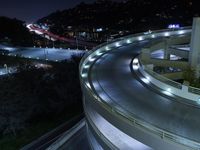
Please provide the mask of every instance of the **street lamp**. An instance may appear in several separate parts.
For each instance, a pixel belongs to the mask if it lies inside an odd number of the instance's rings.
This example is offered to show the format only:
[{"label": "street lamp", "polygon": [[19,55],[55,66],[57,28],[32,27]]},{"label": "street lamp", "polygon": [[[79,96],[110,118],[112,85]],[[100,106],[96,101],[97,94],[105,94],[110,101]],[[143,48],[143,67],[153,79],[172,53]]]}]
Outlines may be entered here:
[{"label": "street lamp", "polygon": [[53,44],[53,48],[55,48],[54,41],[52,38]]},{"label": "street lamp", "polygon": [[76,41],[77,51],[78,49],[78,41],[77,36],[74,37],[76,37]]},{"label": "street lamp", "polygon": [[6,74],[8,74],[8,69],[7,64],[4,64],[4,66],[6,70]]},{"label": "street lamp", "polygon": [[47,56],[45,47],[44,49],[44,58],[46,61]]}]

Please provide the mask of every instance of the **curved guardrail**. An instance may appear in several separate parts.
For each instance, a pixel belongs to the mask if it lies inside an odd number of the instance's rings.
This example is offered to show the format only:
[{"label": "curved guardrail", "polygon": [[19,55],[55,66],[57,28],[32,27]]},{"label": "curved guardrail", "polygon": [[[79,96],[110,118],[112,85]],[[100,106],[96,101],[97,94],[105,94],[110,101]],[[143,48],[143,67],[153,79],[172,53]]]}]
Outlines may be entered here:
[{"label": "curved guardrail", "polygon": [[178,89],[182,89],[182,84],[169,79],[159,74],[148,68],[144,66],[143,67],[144,71],[146,71],[146,72],[154,77],[158,80],[165,83]]},{"label": "curved guardrail", "polygon": [[[155,72],[144,65],[142,63],[140,59],[139,65],[138,67],[141,73],[145,76],[151,77],[165,85],[167,86],[163,87],[163,85],[158,84],[154,83],[152,79],[150,82],[152,82],[156,86],[173,94],[188,100],[196,102],[196,104],[195,103],[193,104],[198,105],[199,107],[200,99],[200,89],[190,86],[184,85],[180,83],[167,78]],[[183,86],[187,88],[183,90]],[[172,90],[171,87],[174,88],[176,90]],[[185,95],[186,93],[188,94],[187,96]],[[171,86],[170,87],[166,87],[169,86]],[[168,88],[169,90],[169,91],[167,90]]]},{"label": "curved guardrail", "polygon": [[[152,83],[156,85],[158,87],[164,90],[170,90],[167,92],[169,92],[180,97],[182,97],[186,99],[194,101],[198,106],[200,102],[200,89],[190,86],[185,85],[167,78],[155,72],[151,69],[142,64],[145,64],[142,59],[142,57],[140,54],[139,61],[139,68],[143,68],[141,69],[143,70],[139,69],[141,73],[145,75],[146,74],[152,77],[154,79],[152,80],[156,79],[156,80],[161,82],[162,85],[160,85],[154,81],[152,81]],[[148,49],[149,48],[155,44],[162,43],[162,41],[154,41],[156,42],[152,42],[148,45]],[[164,87],[163,84],[165,84],[171,86],[171,87]],[[184,85],[185,88],[186,86],[186,89],[182,90]],[[179,63],[184,63],[180,61],[179,61]],[[157,59],[158,61],[159,60],[160,62],[160,59]],[[155,59],[151,59],[153,60],[157,60]],[[156,50],[155,48],[154,52]],[[173,89],[171,89],[172,86]],[[162,61],[166,61],[164,60],[163,60]],[[176,47],[175,45],[174,47]],[[179,90],[176,90],[177,89]],[[188,94],[185,94],[186,93]]]},{"label": "curved guardrail", "polygon": [[[200,89],[198,88],[193,87],[189,86],[188,89],[189,92],[192,93],[200,95]],[[198,101],[199,101],[199,100],[198,99]]]},{"label": "curved guardrail", "polygon": [[92,50],[86,54],[84,56],[80,63],[79,69],[80,73],[80,79],[82,87],[83,88],[93,97],[96,102],[111,113],[115,113],[120,118],[126,119],[132,124],[137,127],[156,135],[164,140],[166,140],[180,144],[193,149],[198,149],[200,148],[200,144],[199,142],[170,132],[155,126],[147,122],[146,122],[140,118],[129,112],[123,112],[116,107],[115,106],[111,106],[108,102],[104,101],[98,94],[94,92],[95,90],[90,86],[90,82],[88,78],[88,74],[90,66],[92,65],[94,61],[104,54],[108,52],[109,50],[113,50],[121,46],[122,46],[133,43],[134,42],[141,41],[146,39],[157,38],[173,36],[185,34],[190,34],[191,32],[191,27],[187,27],[180,30],[171,31],[173,30],[162,30],[156,31],[151,34],[147,35],[141,34],[137,34],[117,39],[111,42],[102,44]]},{"label": "curved guardrail", "polygon": [[[120,118],[128,120],[132,125],[138,128],[142,129],[155,135],[161,138],[161,139],[171,141],[176,143],[181,144],[189,148],[196,149],[194,150],[199,150],[200,146],[200,143],[198,142],[176,134],[174,134],[170,132],[155,126],[151,125],[150,123],[146,122],[140,118],[139,119],[136,115],[126,112],[126,113],[117,108],[112,106],[108,103],[95,94],[94,93],[87,85],[83,84],[87,90],[90,95],[96,99],[93,99],[105,109],[112,114],[114,114],[118,116]],[[99,130],[96,131],[99,133]],[[102,134],[98,134],[101,135],[102,137]],[[117,105],[116,102],[115,104]],[[104,138],[106,138],[105,136]]]},{"label": "curved guardrail", "polygon": [[[157,30],[153,32],[150,34],[146,35],[143,33],[139,33],[115,39],[112,41],[103,43],[97,46],[88,52],[83,58],[80,63],[80,67],[84,64],[83,63],[89,55],[96,51],[97,50],[101,48],[105,48],[110,46],[113,43],[121,41],[126,40],[125,43],[127,44],[131,44],[133,42],[144,40],[143,37],[148,38],[148,39],[160,37],[160,38],[163,37],[167,37],[175,35],[180,35],[189,33],[190,35],[191,31],[191,27],[183,27],[185,28],[181,28],[178,30],[167,29],[161,30]],[[174,34],[171,34],[172,33]],[[80,68],[79,69],[81,70]]]}]

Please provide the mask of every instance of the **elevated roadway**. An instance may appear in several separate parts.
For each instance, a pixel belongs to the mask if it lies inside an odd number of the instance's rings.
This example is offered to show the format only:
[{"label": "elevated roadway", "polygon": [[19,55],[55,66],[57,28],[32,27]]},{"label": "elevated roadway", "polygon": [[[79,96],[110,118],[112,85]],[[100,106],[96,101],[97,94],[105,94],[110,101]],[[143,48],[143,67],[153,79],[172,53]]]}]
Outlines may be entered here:
[{"label": "elevated roadway", "polygon": [[[119,39],[111,43],[100,46],[85,56],[80,65],[81,82],[83,91],[84,105],[87,123],[89,127],[89,130],[92,130],[95,137],[101,146],[106,149],[154,149],[170,150],[173,149],[179,150],[186,149],[200,149],[200,121],[199,119],[200,111],[199,107],[193,106],[187,103],[183,103],[180,99],[180,97],[163,94],[163,91],[158,88],[154,88],[153,86],[149,86],[149,82],[143,82],[143,77],[137,69],[131,71],[132,66],[131,63],[133,59],[138,56],[142,48],[155,40],[172,36],[178,38],[181,36],[190,36],[191,30],[187,29],[177,31],[160,31],[149,35],[145,35],[140,34]],[[100,123],[104,127],[99,127]],[[136,144],[133,140],[137,141]]]}]

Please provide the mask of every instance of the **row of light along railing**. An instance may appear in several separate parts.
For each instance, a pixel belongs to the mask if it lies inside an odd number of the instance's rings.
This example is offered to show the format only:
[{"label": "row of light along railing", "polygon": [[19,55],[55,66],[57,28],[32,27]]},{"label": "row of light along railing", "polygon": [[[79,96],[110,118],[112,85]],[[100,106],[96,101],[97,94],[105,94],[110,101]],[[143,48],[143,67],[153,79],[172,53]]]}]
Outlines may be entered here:
[{"label": "row of light along railing", "polygon": [[[166,130],[159,128],[145,121],[141,118],[137,117],[137,116],[126,111],[127,112],[125,112],[117,107],[115,107],[118,104],[113,101],[112,102],[115,106],[111,106],[108,102],[104,101],[102,98],[95,94],[95,92],[83,82],[82,83],[82,84],[90,96],[93,97],[96,102],[97,103],[104,109],[105,109],[110,113],[117,116],[117,118],[124,119],[124,118],[128,120],[131,124],[131,125],[136,127],[137,128],[144,130],[149,133],[153,134],[159,137],[164,140],[171,141],[185,146],[186,147],[191,148],[195,150],[199,150],[200,148],[200,143],[196,141],[181,136],[170,132]],[[104,141],[108,141],[110,140],[105,140],[106,137],[104,136],[103,135]],[[99,134],[99,130],[97,130],[98,135],[101,135],[102,138],[102,134]],[[110,143],[106,143],[109,145],[110,145]],[[91,119],[90,121],[92,121]]]},{"label": "row of light along railing", "polygon": [[[129,112],[125,112],[119,109],[119,107],[114,107],[118,105],[116,103],[115,106],[111,106],[109,103],[104,100],[96,93],[94,88],[90,85],[90,82],[88,76],[89,71],[90,67],[95,61],[96,60],[104,54],[112,50],[114,50],[122,46],[128,45],[137,42],[145,40],[159,38],[173,36],[183,35],[187,34],[191,34],[191,27],[187,27],[185,28],[181,28],[183,29],[173,31],[168,29],[166,30],[161,30],[152,32],[151,34],[145,35],[143,33],[137,34],[132,35],[121,38],[119,38],[113,41],[106,43],[104,43],[96,47],[92,50],[85,54],[79,65],[80,76],[80,80],[83,87],[94,99],[98,103],[105,109],[114,114],[117,115],[122,118],[126,118],[131,124],[139,128],[144,129],[148,132],[158,136],[163,139],[166,140],[172,141],[181,145],[183,145],[189,148],[195,149],[198,150],[200,149],[200,143],[194,140],[175,134],[163,129],[157,127],[149,123],[144,121],[144,120]],[[111,102],[114,104],[114,101]]]},{"label": "row of light along railing", "polygon": [[174,87],[178,89],[182,89],[182,84],[169,79],[170,78],[167,78],[155,72],[147,67],[143,66],[144,71],[146,72],[158,80],[169,85]]},{"label": "row of light along railing", "polygon": [[[182,89],[182,84],[180,83],[165,77],[155,72],[151,69],[145,66],[141,59],[140,59],[139,63],[140,67],[142,67],[144,71],[148,73],[148,74],[152,76],[156,79],[166,84],[178,89]],[[188,92],[194,94],[200,95],[200,88],[192,87],[193,86],[188,86]],[[149,45],[153,45],[155,43],[153,42]],[[198,98],[197,102],[200,103]]]}]

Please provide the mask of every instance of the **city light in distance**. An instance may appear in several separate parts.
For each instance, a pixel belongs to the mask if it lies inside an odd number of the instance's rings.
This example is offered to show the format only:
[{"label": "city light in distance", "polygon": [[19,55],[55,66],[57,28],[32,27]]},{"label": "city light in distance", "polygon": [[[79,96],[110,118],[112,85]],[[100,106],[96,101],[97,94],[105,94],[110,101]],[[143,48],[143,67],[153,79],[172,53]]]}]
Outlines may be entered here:
[{"label": "city light in distance", "polygon": [[141,41],[143,40],[143,37],[139,37],[138,40]]},{"label": "city light in distance", "polygon": [[180,25],[178,24],[172,24],[168,25],[168,28],[171,29],[176,29],[180,28]]}]

